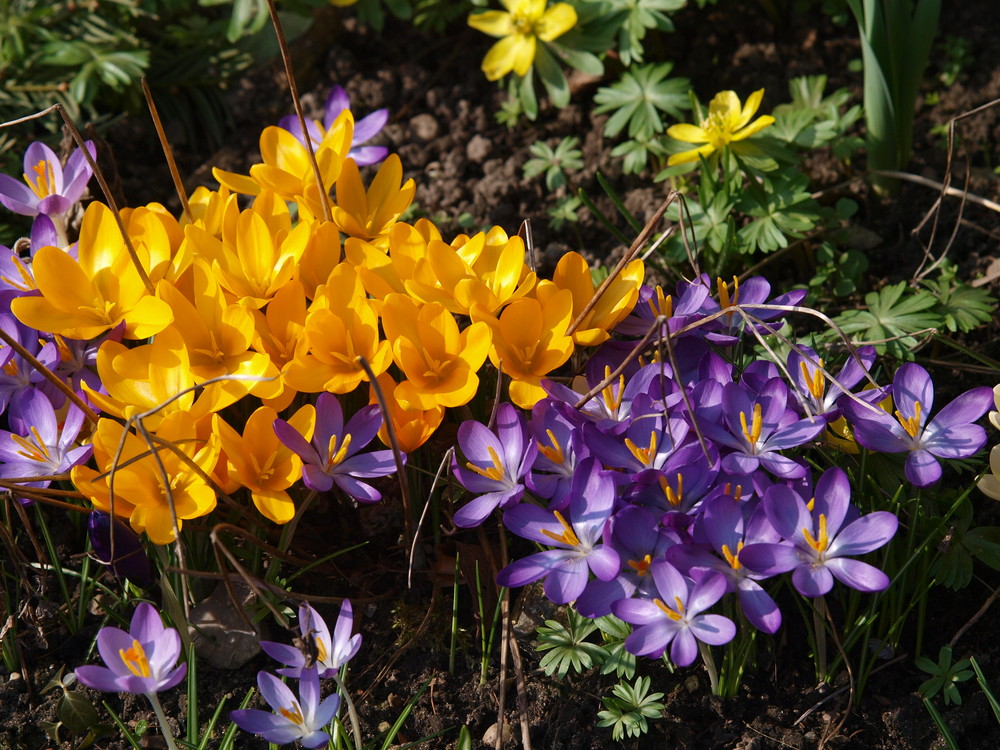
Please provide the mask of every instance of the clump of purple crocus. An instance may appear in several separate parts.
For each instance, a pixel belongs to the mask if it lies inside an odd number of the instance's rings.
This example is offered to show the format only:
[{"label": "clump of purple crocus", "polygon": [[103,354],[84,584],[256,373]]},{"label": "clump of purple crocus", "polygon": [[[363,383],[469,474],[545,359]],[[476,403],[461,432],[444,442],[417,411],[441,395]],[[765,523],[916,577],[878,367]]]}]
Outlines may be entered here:
[{"label": "clump of purple crocus", "polygon": [[938,481],[942,471],[938,458],[966,458],[975,454],[985,445],[987,438],[984,428],[973,423],[984,415],[993,403],[992,389],[985,386],[969,390],[944,407],[933,419],[927,421],[933,405],[934,387],[929,373],[917,363],[907,363],[898,368],[890,391],[896,407],[893,416],[874,405],[846,400],[842,401],[844,412],[853,425],[855,440],[865,448],[884,453],[908,452],[905,464],[905,476],[916,487],[926,487]]},{"label": "clump of purple crocus", "polygon": [[[298,625],[302,639],[310,640],[315,651],[314,660],[320,677],[326,679],[335,677],[340,668],[356,654],[361,644],[361,634],[352,635],[353,613],[350,601],[344,599],[332,636],[326,622],[312,606],[307,603],[300,605],[298,612]],[[270,641],[261,641],[260,646],[270,657],[288,666],[276,671],[287,677],[299,678],[308,668],[307,658],[301,649]]]},{"label": "clump of purple crocus", "polygon": [[[362,145],[371,139],[383,129],[389,118],[388,109],[380,108],[355,121],[352,143],[348,156],[354,159],[359,167],[377,163],[385,158],[389,150],[383,146],[366,146]],[[350,108],[350,98],[344,89],[338,85],[334,85],[328,96],[323,117],[323,127],[328,131],[342,111]],[[301,142],[305,143],[299,119],[296,115],[288,115],[279,120],[279,126],[291,133]],[[314,121],[306,119],[310,139],[318,145],[322,139],[322,134]]]},{"label": "clump of purple crocus", "polygon": [[280,745],[298,741],[306,748],[316,748],[326,746],[331,737],[324,729],[333,719],[339,710],[340,696],[335,693],[321,700],[320,684],[317,669],[303,670],[299,680],[299,694],[297,698],[279,678],[264,671],[258,673],[258,688],[265,701],[273,708],[273,712],[254,709],[237,709],[230,713],[231,720],[243,730],[259,735],[269,742]]}]

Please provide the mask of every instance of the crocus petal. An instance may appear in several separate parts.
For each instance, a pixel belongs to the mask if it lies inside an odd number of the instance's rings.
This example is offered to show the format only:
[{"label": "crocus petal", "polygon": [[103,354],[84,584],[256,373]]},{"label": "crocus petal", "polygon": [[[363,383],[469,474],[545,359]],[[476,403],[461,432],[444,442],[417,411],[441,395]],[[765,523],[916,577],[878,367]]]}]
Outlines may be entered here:
[{"label": "crocus petal", "polygon": [[389,114],[388,109],[381,108],[373,111],[355,122],[353,137],[353,143],[362,143],[373,137],[384,128],[389,118]]},{"label": "crocus petal", "polygon": [[587,555],[587,561],[590,568],[598,578],[603,581],[609,581],[615,578],[621,572],[621,563],[618,553],[612,548],[606,545],[599,545],[590,551]]},{"label": "crocus petal", "polygon": [[895,515],[887,511],[877,511],[866,515],[854,521],[843,528],[830,545],[827,553],[829,558],[863,555],[886,544],[896,533],[898,526],[898,520]]},{"label": "crocus petal", "polygon": [[809,566],[805,565],[795,569],[792,575],[793,585],[800,594],[806,597],[812,598],[824,595],[832,589],[834,580],[831,572],[826,566]]},{"label": "crocus petal", "polygon": [[612,604],[612,610],[616,617],[631,624],[639,626],[646,625],[658,622],[664,618],[664,614],[653,601],[642,599],[623,599]]},{"label": "crocus petal", "polygon": [[760,543],[747,545],[739,554],[739,561],[747,568],[755,572],[768,576],[780,574],[796,568],[802,564],[798,551],[792,546],[785,544]]},{"label": "crocus petal", "polygon": [[677,628],[669,621],[640,626],[636,629],[626,639],[625,644],[626,650],[635,655],[649,655],[654,657],[659,656],[677,633]]},{"label": "crocus petal", "polygon": [[571,602],[581,595],[589,577],[586,557],[557,550],[552,550],[563,556],[564,560],[561,564],[552,569],[546,578],[544,586],[544,593],[552,601],[558,604],[565,604]]},{"label": "crocus petal", "polygon": [[238,709],[230,712],[230,720],[245,731],[258,735],[270,742],[281,745],[293,742],[303,736],[298,726],[281,716],[268,712],[256,709]]},{"label": "crocus petal", "polygon": [[497,574],[497,584],[509,588],[520,587],[533,582],[545,576],[557,566],[563,563],[567,558],[567,552],[563,550],[547,550],[530,555],[525,558],[512,562]]},{"label": "crocus petal", "polygon": [[936,418],[925,432],[922,444],[929,451],[940,458],[964,458],[972,456],[980,450],[986,442],[987,438],[985,430],[978,425],[966,424],[958,424],[940,429]]},{"label": "crocus petal", "polygon": [[884,590],[889,586],[890,580],[884,572],[862,561],[844,558],[829,559],[826,566],[839,581],[850,587],[863,592],[876,592]]},{"label": "crocus petal", "polygon": [[106,667],[91,665],[79,667],[74,672],[81,683],[86,686],[104,692],[119,692],[118,681],[119,676]]},{"label": "crocus petal", "polygon": [[736,632],[735,623],[722,615],[708,614],[695,618],[690,624],[690,629],[698,640],[713,646],[722,645],[732,640]]},{"label": "crocus petal", "polygon": [[920,402],[921,416],[921,426],[932,409],[934,394],[933,383],[928,372],[920,365],[911,362],[903,364],[897,371],[893,380],[893,397],[897,408],[906,418],[915,415],[916,402]]},{"label": "crocus petal", "polygon": [[910,452],[906,460],[904,470],[907,478],[915,487],[927,487],[940,479],[942,469],[937,459],[926,449],[918,449]]},{"label": "crocus petal", "polygon": [[679,666],[689,666],[697,658],[698,652],[697,639],[689,628],[681,628],[674,639],[670,651],[670,656],[672,661]]},{"label": "crocus petal", "polygon": [[782,618],[780,610],[770,595],[757,583],[749,579],[743,579],[738,588],[738,593],[740,604],[749,622],[755,627],[763,632],[773,634],[780,628]]},{"label": "crocus petal", "polygon": [[276,661],[289,666],[298,668],[304,666],[305,662],[305,657],[299,649],[280,643],[263,640],[259,642],[262,649],[266,654]]},{"label": "crocus petal", "polygon": [[950,427],[968,424],[977,421],[988,411],[993,404],[993,392],[991,388],[983,386],[965,392],[943,407],[933,420],[933,424],[940,428]]}]

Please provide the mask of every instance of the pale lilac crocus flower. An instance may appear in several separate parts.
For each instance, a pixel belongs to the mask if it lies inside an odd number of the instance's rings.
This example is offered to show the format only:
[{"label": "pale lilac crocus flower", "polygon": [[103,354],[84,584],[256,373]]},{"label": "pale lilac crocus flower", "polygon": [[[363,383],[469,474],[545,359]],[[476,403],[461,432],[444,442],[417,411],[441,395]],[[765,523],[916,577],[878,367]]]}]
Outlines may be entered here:
[{"label": "pale lilac crocus flower", "polygon": [[147,696],[176,686],[186,675],[186,664],[175,666],[181,650],[181,642],[177,629],[164,627],[157,610],[149,603],[141,602],[133,615],[128,633],[116,627],[104,627],[97,636],[98,650],[107,667],[92,665],[79,667],[74,671],[80,682],[86,686],[106,692],[125,692]]},{"label": "pale lilac crocus flower", "polygon": [[655,586],[654,599],[626,599],[613,603],[612,610],[617,617],[635,626],[625,642],[625,649],[634,655],[647,655],[657,658],[670,646],[670,658],[677,666],[689,666],[698,655],[698,641],[711,645],[722,645],[732,640],[736,632],[735,624],[725,616],[702,613],[717,602],[726,591],[726,582],[722,575],[713,572],[707,573],[694,582],[684,576],[667,560],[655,560],[649,569]]},{"label": "pale lilac crocus flower", "polygon": [[[808,504],[790,487],[774,484],[765,494],[763,503],[769,522],[785,541],[781,543],[758,543],[746,545],[739,554],[739,562],[751,570],[769,576],[792,571],[792,585],[805,597],[821,597],[832,589],[835,578],[847,586],[863,592],[877,592],[885,589],[890,582],[885,573],[870,564],[849,558],[878,549],[890,541],[898,528],[898,518],[888,511],[873,512],[859,518],[850,503],[850,483],[845,471],[835,467],[827,470],[816,484],[815,495]],[[856,519],[844,524],[850,516]]]},{"label": "pale lilac crocus flower", "polygon": [[511,563],[498,573],[496,582],[505,587],[519,587],[545,577],[544,592],[551,601],[560,604],[571,602],[583,593],[591,571],[602,581],[612,580],[621,571],[619,554],[610,546],[600,542],[614,507],[616,491],[614,481],[591,456],[580,463],[573,486],[567,515],[526,503],[514,506],[504,513],[504,523],[512,532],[522,537],[555,548],[542,551]]},{"label": "pale lilac crocus flower", "polygon": [[[352,143],[348,156],[354,159],[358,167],[374,164],[384,159],[389,152],[385,146],[366,146],[362,145],[382,130],[387,123],[389,115],[387,109],[380,108],[355,121]],[[342,111],[350,108],[350,97],[340,85],[334,85],[327,98],[323,121],[324,130],[329,130]],[[279,120],[279,126],[294,135],[300,142],[304,142],[300,123],[296,115],[288,115]],[[307,119],[307,129],[311,139],[316,145],[322,141],[322,134],[314,121]]]},{"label": "pale lilac crocus flower", "polygon": [[[851,389],[861,381],[874,362],[876,352],[873,346],[860,347],[856,352],[857,358],[850,356],[835,377],[836,383],[830,382],[821,369],[826,367],[825,360],[809,347],[802,346],[789,354],[787,361],[789,373],[803,398],[809,413],[820,416],[829,423],[839,418],[842,414],[837,402],[846,394],[845,389]],[[881,391],[871,391],[868,396],[872,398]]]},{"label": "pale lilac crocus flower", "polygon": [[280,679],[264,671],[258,673],[258,687],[262,696],[275,712],[252,709],[240,709],[230,712],[230,719],[243,730],[260,736],[269,742],[282,745],[298,741],[306,748],[325,747],[331,738],[324,728],[335,718],[340,706],[340,696],[335,693],[321,700],[319,677],[315,668],[303,671],[299,683],[299,694],[297,698]]},{"label": "pale lilac crocus flower", "polygon": [[876,406],[844,400],[841,407],[853,425],[855,441],[867,449],[884,453],[908,452],[905,464],[905,476],[916,487],[926,487],[939,480],[942,470],[937,458],[966,458],[975,454],[985,445],[987,437],[984,428],[973,423],[988,411],[993,401],[992,390],[986,386],[970,389],[944,407],[932,420],[927,421],[933,405],[934,387],[929,373],[917,363],[906,363],[897,370],[892,384],[892,395],[895,405],[895,414],[891,415]]},{"label": "pale lilac crocus flower", "polygon": [[342,407],[334,394],[324,393],[318,397],[316,405],[316,424],[311,444],[283,419],[276,419],[273,424],[276,435],[283,444],[303,459],[303,483],[313,491],[327,492],[335,485],[352,498],[362,503],[373,503],[381,500],[381,495],[373,486],[359,480],[389,475],[396,471],[393,453],[389,450],[357,453],[372,441],[383,423],[378,405],[362,407],[344,426]]},{"label": "pale lilac crocus flower", "polygon": [[456,526],[466,528],[478,526],[498,507],[508,508],[520,501],[525,491],[525,478],[535,462],[538,451],[535,441],[529,438],[525,421],[521,413],[509,403],[502,403],[496,410],[496,433],[474,420],[465,421],[458,429],[457,439],[460,449],[468,460],[463,466],[454,458],[452,470],[459,482],[469,491],[479,494],[456,512],[453,519]]},{"label": "pale lilac crocus flower", "polygon": [[[344,599],[332,636],[326,622],[312,606],[307,603],[300,605],[298,612],[298,627],[303,638],[311,638],[315,648],[315,664],[321,678],[333,679],[338,672],[357,652],[361,644],[361,633],[352,636],[353,620],[353,611],[349,600]],[[298,648],[270,641],[260,641],[261,648],[271,657],[288,666],[276,671],[287,677],[300,678],[307,669],[306,655]]]}]

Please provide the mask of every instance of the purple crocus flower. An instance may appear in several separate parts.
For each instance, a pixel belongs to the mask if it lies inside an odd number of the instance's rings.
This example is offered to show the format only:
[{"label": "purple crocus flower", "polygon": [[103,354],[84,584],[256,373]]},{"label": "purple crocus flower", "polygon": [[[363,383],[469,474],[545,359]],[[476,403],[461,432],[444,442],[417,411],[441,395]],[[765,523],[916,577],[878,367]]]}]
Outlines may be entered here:
[{"label": "purple crocus flower", "polygon": [[[79,147],[71,154],[64,169],[57,155],[45,143],[35,141],[25,149],[23,183],[0,173],[0,203],[14,213],[29,216],[44,214],[51,217],[66,213],[81,197],[93,172]],[[86,140],[85,144],[92,157],[96,157],[96,149],[93,142]]]},{"label": "purple crocus flower", "polygon": [[931,421],[927,421],[933,405],[934,389],[929,373],[917,363],[906,363],[896,371],[891,391],[896,408],[894,417],[877,407],[848,400],[842,401],[842,408],[854,427],[854,436],[857,443],[868,449],[884,453],[908,452],[905,464],[905,476],[916,487],[930,486],[940,478],[942,470],[937,458],[967,458],[978,452],[988,440],[982,426],[972,424],[988,411],[994,399],[991,389],[985,386],[969,390],[944,407]]},{"label": "purple crocus flower", "polygon": [[397,471],[391,449],[358,454],[377,434],[383,423],[378,405],[364,406],[344,426],[342,406],[334,394],[324,393],[318,397],[316,405],[316,424],[311,445],[286,420],[276,419],[273,424],[275,432],[281,442],[303,459],[303,480],[306,486],[317,492],[328,492],[335,484],[345,493],[359,502],[373,503],[381,500],[381,494],[373,487],[359,479],[385,476]]},{"label": "purple crocus flower", "polygon": [[534,464],[538,451],[536,443],[528,437],[524,416],[510,403],[501,403],[496,411],[496,434],[474,420],[465,421],[458,429],[457,440],[462,452],[468,460],[464,467],[453,459],[453,472],[460,483],[470,492],[481,493],[456,512],[453,519],[456,526],[466,528],[478,526],[498,507],[508,508],[520,501],[525,491],[524,478]]},{"label": "purple crocus flower", "polygon": [[[788,354],[787,364],[789,372],[805,401],[809,413],[820,416],[829,423],[841,417],[841,411],[838,407],[838,402],[846,392],[861,381],[874,362],[875,358],[875,347],[865,346],[857,349],[857,357],[850,356],[835,377],[837,383],[827,383],[827,377],[819,368],[825,368],[825,362],[816,352],[808,347],[802,346]],[[871,397],[880,392],[870,392]]]},{"label": "purple crocus flower", "polygon": [[624,470],[621,480],[636,481],[646,472],[656,472],[663,468],[671,456],[687,437],[690,427],[684,419],[664,417],[662,410],[655,408],[651,399],[643,394],[638,394],[633,403],[633,418],[619,435],[605,432],[593,424],[585,424],[583,432],[585,442],[593,455],[597,457],[609,468]]},{"label": "purple crocus flower", "polygon": [[[303,638],[311,638],[315,648],[315,664],[321,678],[333,678],[342,666],[356,654],[361,644],[361,634],[351,635],[353,624],[353,611],[349,600],[344,599],[332,636],[326,622],[310,604],[304,602],[298,609],[298,627]],[[313,665],[308,665],[306,655],[298,648],[270,641],[260,641],[261,647],[268,655],[287,666],[276,671],[288,677],[299,678]]]},{"label": "purple crocus flower", "polygon": [[[384,159],[389,152],[385,146],[366,146],[360,145],[371,139],[385,127],[389,116],[387,108],[378,109],[355,121],[352,143],[348,156],[354,159],[358,167],[374,164]],[[329,130],[342,111],[350,108],[350,99],[345,90],[338,85],[334,85],[327,98],[323,121],[324,130]],[[279,120],[279,126],[291,133],[301,142],[305,143],[297,115],[288,115]],[[323,135],[314,121],[307,119],[307,127],[311,140],[316,144],[321,143]]]},{"label": "purple crocus flower", "polygon": [[[0,342],[0,357],[4,362],[0,371],[0,412],[5,411],[10,402],[20,400],[27,391],[36,387],[52,390],[61,397],[61,392],[51,386],[41,373],[16,353],[6,356],[8,347]],[[59,354],[54,342],[40,343],[38,331],[22,324],[8,312],[0,312],[0,326],[12,338],[16,340],[49,370],[55,370],[59,362]]]},{"label": "purple crocus flower", "polygon": [[768,576],[793,571],[792,582],[798,592],[807,597],[822,596],[831,590],[835,578],[850,587],[865,592],[882,591],[889,585],[889,579],[883,572],[869,564],[848,558],[868,553],[886,544],[895,535],[898,525],[897,517],[888,511],[873,512],[845,524],[846,520],[858,512],[850,506],[850,484],[847,476],[841,469],[834,467],[826,471],[817,482],[815,496],[808,505],[792,488],[776,484],[766,492],[763,503],[768,520],[785,542],[747,544],[739,554],[739,562],[751,570]]},{"label": "purple crocus flower", "polygon": [[699,419],[699,426],[714,442],[729,446],[733,451],[722,458],[722,469],[733,474],[751,474],[760,466],[781,478],[794,478],[803,476],[807,470],[804,465],[778,452],[805,444],[813,439],[827,427],[823,419],[804,419],[792,421],[788,420],[788,388],[779,377],[768,380],[754,401],[742,384],[730,383],[723,388],[722,410],[725,426],[718,425],[707,419]]},{"label": "purple crocus flower", "polygon": [[625,599],[612,604],[612,610],[617,617],[636,626],[625,642],[625,649],[634,655],[649,655],[656,659],[671,645],[670,659],[679,666],[689,666],[698,654],[698,641],[711,645],[722,645],[732,640],[736,632],[735,624],[725,616],[701,613],[716,603],[726,591],[726,580],[718,573],[707,573],[695,582],[685,577],[667,560],[657,560],[652,563],[650,571],[655,587],[654,599]]},{"label": "purple crocus flower", "polygon": [[727,582],[727,592],[737,591],[740,604],[750,623],[762,632],[773,633],[779,629],[781,622],[781,612],[772,598],[756,581],[768,576],[751,572],[740,562],[739,555],[746,543],[778,543],[781,537],[771,526],[761,505],[745,519],[746,505],[730,495],[718,494],[705,501],[699,523],[701,530],[718,556],[696,544],[677,545],[668,552],[667,558],[690,576],[694,572],[712,571],[722,574]]},{"label": "purple crocus flower", "polygon": [[665,294],[660,286],[653,287],[643,284],[640,288],[637,302],[631,314],[617,325],[614,332],[627,336],[641,337],[645,335],[660,316],[668,318],[661,331],[662,337],[683,327],[695,319],[709,297],[709,287],[698,284],[683,284],[675,301],[673,295]]},{"label": "purple crocus flower", "polygon": [[562,511],[569,503],[573,480],[579,461],[588,456],[589,452],[583,440],[582,432],[556,407],[551,399],[545,398],[534,405],[530,426],[538,452],[530,473],[526,477],[526,485],[537,497],[549,499],[549,509]]},{"label": "purple crocus flower", "polygon": [[331,738],[324,728],[335,718],[340,706],[340,696],[335,693],[321,700],[319,677],[316,669],[304,670],[299,681],[299,694],[298,699],[280,679],[264,671],[258,673],[258,688],[265,701],[274,709],[274,713],[255,709],[240,709],[230,712],[230,719],[243,730],[260,736],[269,742],[281,745],[299,741],[305,748],[316,748],[325,746]]},{"label": "purple crocus flower", "polygon": [[[9,417],[10,426],[17,432],[0,431],[0,478],[44,476],[61,474],[73,467],[86,461],[92,453],[93,446],[75,446],[84,421],[83,413],[74,405],[70,404],[61,430],[53,406],[46,394],[34,389],[27,389],[11,407]],[[51,479],[24,482],[27,487],[49,487]]]},{"label": "purple crocus flower", "polygon": [[76,668],[75,673],[80,682],[86,686],[106,692],[125,692],[150,696],[156,693],[176,686],[186,675],[186,664],[175,667],[182,646],[177,629],[164,627],[159,614],[152,605],[144,602],[138,605],[132,618],[128,633],[116,627],[105,627],[98,633],[97,642],[99,653],[107,666],[85,666]]},{"label": "purple crocus flower", "polygon": [[95,554],[100,561],[109,566],[116,576],[127,579],[141,588],[149,588],[153,583],[149,561],[143,548],[141,540],[128,525],[106,513],[94,510],[88,515],[88,534]]},{"label": "purple crocus flower", "polygon": [[524,538],[555,548],[542,551],[511,563],[498,573],[497,582],[504,587],[519,587],[545,577],[544,592],[551,601],[561,604],[573,601],[583,593],[591,570],[600,580],[609,581],[621,571],[619,554],[610,546],[600,543],[615,503],[615,484],[609,473],[602,470],[597,460],[591,457],[580,463],[573,486],[567,517],[559,511],[550,511],[527,503],[514,506],[504,513],[504,523],[512,532]]},{"label": "purple crocus flower", "polygon": [[634,506],[627,506],[616,513],[609,522],[611,546],[617,551],[622,564],[620,573],[611,580],[591,579],[582,593],[577,599],[575,606],[579,613],[591,619],[610,614],[615,601],[632,597],[653,598],[655,591],[649,568],[653,561],[664,557],[665,552],[678,542],[677,536],[658,526],[656,519],[648,510]]},{"label": "purple crocus flower", "polygon": [[[770,299],[771,287],[769,282],[761,276],[747,278],[741,285],[735,276],[731,286],[721,278],[717,279],[718,302],[709,298],[702,310],[702,314],[709,315],[739,305],[749,317],[758,321],[772,321],[784,315],[786,311],[760,308],[759,305],[790,306],[798,305],[807,294],[807,289],[793,290]],[[722,315],[707,326],[709,332],[705,334],[705,339],[721,345],[734,345],[742,338],[745,328],[745,324],[764,334],[770,333],[771,326],[750,323],[746,323],[744,316],[735,311]],[[709,285],[707,274],[702,274],[697,283]]]}]

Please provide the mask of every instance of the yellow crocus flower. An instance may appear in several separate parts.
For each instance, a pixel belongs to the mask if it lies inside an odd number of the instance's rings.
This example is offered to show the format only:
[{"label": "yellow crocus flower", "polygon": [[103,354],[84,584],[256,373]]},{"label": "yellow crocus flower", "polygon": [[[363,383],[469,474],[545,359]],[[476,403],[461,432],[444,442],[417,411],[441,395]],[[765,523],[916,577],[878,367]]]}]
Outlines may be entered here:
[{"label": "yellow crocus flower", "polygon": [[535,60],[538,40],[550,42],[567,32],[577,24],[577,12],[569,3],[559,2],[546,9],[547,0],[500,0],[506,11],[488,11],[471,15],[467,21],[470,26],[491,36],[501,38],[491,47],[482,63],[482,68],[488,80],[495,81],[512,71],[520,76],[526,75]]},{"label": "yellow crocus flower", "polygon": [[437,406],[454,407],[468,403],[476,393],[479,383],[476,373],[486,359],[491,339],[489,326],[483,322],[476,322],[460,332],[455,318],[441,305],[433,302],[420,305],[407,295],[391,294],[385,300],[382,310],[382,321],[386,337],[392,344],[393,359],[408,379],[397,386],[394,395],[402,407],[409,410],[430,410]]},{"label": "yellow crocus flower", "polygon": [[[94,457],[99,471],[83,466],[75,466],[71,471],[71,481],[100,511],[111,512],[110,468],[118,456],[114,477],[114,514],[129,519],[130,524],[137,533],[145,532],[154,544],[167,544],[175,540],[171,507],[172,502],[179,530],[183,521],[207,515],[216,507],[216,493],[188,463],[192,462],[206,474],[210,474],[219,456],[219,440],[211,435],[206,441],[198,438],[195,421],[190,414],[177,411],[165,418],[154,432],[157,438],[171,443],[186,457],[186,461],[169,448],[159,446],[154,458],[145,439],[130,431],[125,433],[122,425],[111,419],[100,419],[93,437]],[[164,472],[168,481],[169,495],[164,482]]]},{"label": "yellow crocus flower", "polygon": [[[384,373],[376,378],[385,398],[394,433],[400,449],[403,453],[412,453],[426,442],[441,424],[445,410],[443,406],[435,406],[429,409],[406,409],[395,398],[396,383],[388,373]],[[384,444],[391,447],[387,426],[384,422],[377,435]],[[372,386],[370,390],[369,404],[377,404],[377,397]]]},{"label": "yellow crocus flower", "polygon": [[[644,277],[644,264],[638,259],[627,264],[620,274],[612,281],[596,304],[586,315],[572,334],[575,344],[583,346],[597,346],[610,338],[609,332],[630,313],[638,298],[638,292]],[[568,252],[561,258],[553,275],[553,281],[560,289],[567,289],[572,293],[574,319],[584,311],[595,295],[596,290],[588,263],[582,256],[575,252]]]},{"label": "yellow crocus flower", "polygon": [[[146,338],[159,332],[172,322],[172,312],[166,303],[149,293],[126,248],[118,227],[109,208],[95,201],[86,210],[81,227],[76,261],[62,249],[44,246],[36,252],[32,265],[34,280],[42,296],[19,297],[11,302],[11,310],[21,322],[36,329],[76,339],[93,339],[125,321],[125,337],[132,339]],[[145,270],[149,265],[149,254],[145,245],[140,244],[135,249]]]},{"label": "yellow crocus flower", "polygon": [[742,106],[736,93],[730,90],[717,93],[710,103],[707,117],[698,126],[686,123],[679,124],[669,127],[666,135],[679,141],[699,145],[695,148],[671,155],[668,160],[669,166],[697,161],[702,157],[724,148],[730,143],[743,140],[774,123],[774,116],[764,115],[750,122],[760,105],[765,89],[759,89],[751,94]]},{"label": "yellow crocus flower", "polygon": [[[302,461],[294,452],[279,441],[272,426],[278,414],[271,407],[261,406],[248,417],[242,436],[217,415],[213,415],[213,432],[219,436],[227,461],[229,479],[250,490],[255,507],[266,517],[277,524],[285,524],[294,517],[295,507],[287,489],[301,478]],[[315,422],[315,409],[309,404],[299,409],[288,421],[307,441],[311,440]]]},{"label": "yellow crocus flower", "polygon": [[[336,183],[336,204],[332,208],[332,219],[344,234],[380,245],[385,244],[387,234],[398,218],[412,202],[416,186],[412,178],[402,182],[403,170],[400,158],[395,154],[390,154],[379,168],[368,189],[366,190],[358,168],[353,159],[346,159]],[[314,188],[306,192],[304,206],[312,216],[320,216],[322,211],[318,203],[318,194]]]}]

